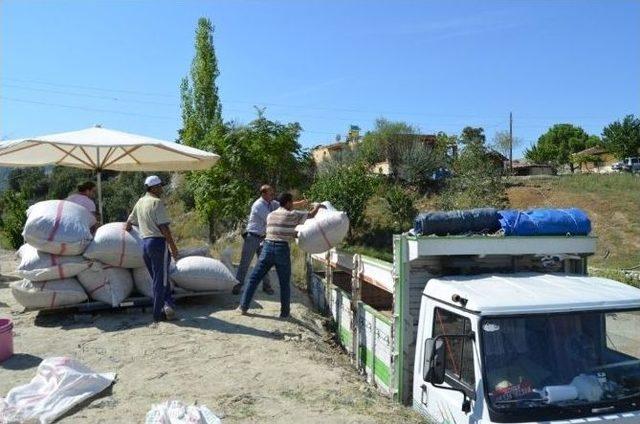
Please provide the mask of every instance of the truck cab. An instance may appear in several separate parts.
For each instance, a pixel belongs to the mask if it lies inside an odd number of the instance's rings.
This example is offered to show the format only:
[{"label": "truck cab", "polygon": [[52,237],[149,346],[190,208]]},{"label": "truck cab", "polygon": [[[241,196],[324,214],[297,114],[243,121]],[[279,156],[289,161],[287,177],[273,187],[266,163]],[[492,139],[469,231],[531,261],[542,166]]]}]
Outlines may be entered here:
[{"label": "truck cab", "polygon": [[582,423],[599,422],[628,424],[640,422],[640,290],[609,279],[567,274],[525,272],[521,273],[448,276],[429,279],[422,293],[416,342],[412,394],[414,408],[435,423]]}]

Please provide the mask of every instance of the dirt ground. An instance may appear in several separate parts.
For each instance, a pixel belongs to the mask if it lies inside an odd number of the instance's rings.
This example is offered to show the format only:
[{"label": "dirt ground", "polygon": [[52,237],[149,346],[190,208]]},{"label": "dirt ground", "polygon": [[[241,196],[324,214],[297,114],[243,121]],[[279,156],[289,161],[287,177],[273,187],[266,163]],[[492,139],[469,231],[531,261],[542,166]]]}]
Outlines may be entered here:
[{"label": "dirt ground", "polygon": [[[11,317],[14,323],[15,356],[0,365],[0,398],[13,387],[29,382],[42,358],[65,355],[75,357],[98,372],[117,372],[117,381],[106,393],[71,411],[59,422],[70,423],[82,422],[103,423],[142,422],[152,404],[172,399],[206,405],[227,423],[379,423],[422,422],[412,411],[378,395],[349,364],[348,357],[330,342],[331,336],[323,330],[322,317],[308,310],[306,294],[294,289],[291,321],[277,320],[279,310],[278,293],[273,298],[260,291],[250,317],[236,314],[237,297],[230,295],[196,298],[179,302],[180,320],[174,323],[162,323],[156,328],[150,327],[151,313],[138,308],[89,314],[47,314],[23,311],[11,295],[8,282],[0,282],[0,317]],[[0,268],[3,274],[13,268],[12,252],[1,251]]]}]

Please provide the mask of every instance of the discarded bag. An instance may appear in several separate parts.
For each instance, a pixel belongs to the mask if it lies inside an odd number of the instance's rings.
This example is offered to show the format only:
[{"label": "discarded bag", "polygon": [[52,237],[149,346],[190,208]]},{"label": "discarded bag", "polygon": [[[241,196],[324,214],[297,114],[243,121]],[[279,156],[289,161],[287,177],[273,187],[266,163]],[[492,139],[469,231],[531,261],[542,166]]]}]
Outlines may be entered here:
[{"label": "discarded bag", "polygon": [[75,277],[41,282],[32,282],[28,280],[23,280],[14,282],[10,285],[13,296],[19,304],[26,308],[33,309],[47,309],[64,306],[73,305],[84,302],[88,299],[87,295]]},{"label": "discarded bag", "polygon": [[221,424],[221,420],[210,410],[205,406],[187,405],[180,401],[172,400],[157,404],[153,404],[151,410],[146,414],[145,424]]},{"label": "discarded bag", "polygon": [[15,272],[19,277],[33,281],[43,281],[73,277],[89,267],[90,262],[82,256],[61,256],[39,251],[29,244],[24,244],[17,253],[21,261]]},{"label": "discarded bag", "polygon": [[221,261],[211,258],[196,256],[191,256],[185,258],[179,259],[176,263],[175,269],[170,272],[170,277],[177,286],[187,290],[196,291],[207,291],[211,290],[222,291],[230,291],[237,282],[234,276],[229,270]]},{"label": "discarded bag", "polygon": [[499,212],[500,222],[506,236],[541,236],[545,235],[549,236],[556,235],[588,235],[591,231],[591,223],[587,214],[579,208],[570,208],[568,209],[534,209],[526,211],[510,210],[504,210]]},{"label": "discarded bag", "polygon": [[97,260],[103,263],[117,267],[128,268],[134,268],[141,267],[145,265],[143,257],[143,247],[142,240],[137,229],[134,226],[131,231],[126,231],[125,223],[121,222],[114,222],[102,226],[98,228],[94,236],[93,240],[89,245],[84,253],[85,258]]},{"label": "discarded bag", "polygon": [[99,301],[109,304],[114,307],[120,305],[131,293],[133,289],[133,281],[131,273],[129,269],[115,267],[94,263],[90,268],[78,274],[78,280],[87,293],[90,298]]},{"label": "discarded bag", "polygon": [[444,211],[422,212],[415,218],[414,229],[415,233],[425,235],[435,234],[439,236],[452,235],[459,235],[471,233],[496,233],[501,227],[497,210],[492,208],[477,208],[479,209]]},{"label": "discarded bag", "polygon": [[54,357],[45,359],[39,365],[34,378],[27,384],[15,387],[8,392],[6,398],[0,398],[0,419],[1,423],[33,422],[37,421],[41,424],[52,423],[73,407],[103,391],[113,384],[116,373],[96,373],[78,361],[67,357]]},{"label": "discarded bag", "polygon": [[323,202],[327,209],[320,209],[314,218],[308,220],[296,228],[298,232],[297,244],[303,250],[308,253],[320,253],[328,250],[342,242],[346,236],[349,230],[349,219],[345,212],[338,211],[328,202]]},{"label": "discarded bag", "polygon": [[60,255],[78,255],[82,254],[93,238],[89,229],[96,223],[95,217],[85,208],[72,202],[61,200],[50,200],[37,203],[28,208],[26,223],[22,234],[25,241],[40,251]]}]

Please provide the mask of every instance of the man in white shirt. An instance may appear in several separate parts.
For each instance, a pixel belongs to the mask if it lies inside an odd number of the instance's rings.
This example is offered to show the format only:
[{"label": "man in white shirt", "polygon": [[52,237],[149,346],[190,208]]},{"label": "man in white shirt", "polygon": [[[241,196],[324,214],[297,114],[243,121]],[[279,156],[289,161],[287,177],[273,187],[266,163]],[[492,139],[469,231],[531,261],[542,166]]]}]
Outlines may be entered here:
[{"label": "man in white shirt", "polygon": [[[270,185],[263,185],[260,189],[261,196],[252,204],[245,233],[242,234],[244,239],[240,263],[237,270],[236,278],[239,282],[233,289],[233,294],[240,294],[250,264],[254,256],[259,256],[262,248],[262,244],[265,239],[267,222],[267,216],[272,212],[279,208],[280,204],[275,200],[275,191]],[[271,295],[274,293],[268,274],[262,280],[264,292]],[[293,207],[304,207],[308,203],[304,200],[293,202]]]}]

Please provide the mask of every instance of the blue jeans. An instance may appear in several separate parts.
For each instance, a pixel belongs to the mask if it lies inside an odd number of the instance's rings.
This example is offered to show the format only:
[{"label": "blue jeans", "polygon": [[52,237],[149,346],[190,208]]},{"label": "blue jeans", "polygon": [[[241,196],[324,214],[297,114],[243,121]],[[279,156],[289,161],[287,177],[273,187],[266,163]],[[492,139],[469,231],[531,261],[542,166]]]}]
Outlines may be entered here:
[{"label": "blue jeans", "polygon": [[151,276],[153,283],[153,317],[154,321],[160,321],[163,317],[163,309],[165,304],[174,307],[174,302],[171,293],[171,286],[168,280],[169,263],[170,263],[168,251],[165,238],[161,237],[151,237],[143,239],[143,255],[146,266]]},{"label": "blue jeans", "polygon": [[259,283],[274,265],[275,265],[279,280],[281,304],[281,316],[288,316],[290,312],[290,298],[291,294],[290,289],[291,264],[289,243],[285,242],[276,242],[265,240],[258,262],[251,275],[248,283],[242,295],[240,306],[242,310],[248,310],[257,287]]},{"label": "blue jeans", "polygon": [[[244,284],[247,272],[251,261],[255,255],[260,256],[261,250],[261,245],[263,238],[251,233],[247,233],[243,243],[241,258],[237,271],[236,278],[240,284]],[[269,286],[270,282],[268,274],[266,274],[262,281],[263,281],[263,285]]]}]

